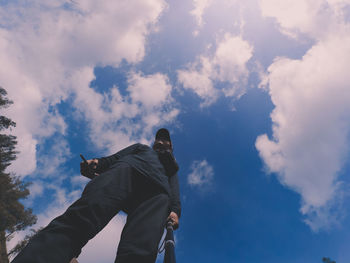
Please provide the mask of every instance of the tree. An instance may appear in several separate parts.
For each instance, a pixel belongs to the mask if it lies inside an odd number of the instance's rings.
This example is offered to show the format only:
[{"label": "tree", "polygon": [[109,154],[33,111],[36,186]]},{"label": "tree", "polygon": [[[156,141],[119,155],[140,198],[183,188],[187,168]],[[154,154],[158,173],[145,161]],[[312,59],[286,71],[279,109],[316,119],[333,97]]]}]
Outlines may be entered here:
[{"label": "tree", "polygon": [[11,250],[8,254],[8,256],[10,256],[18,254],[28,243],[37,233],[43,229],[44,228],[40,228],[37,230],[33,229],[29,230],[32,232],[30,234],[26,235],[24,239],[21,241],[13,248]]},{"label": "tree", "polygon": [[[20,200],[25,198],[30,194],[28,189],[29,183],[24,183],[17,177],[12,174],[6,172],[6,169],[16,157],[17,152],[15,148],[17,144],[16,137],[8,134],[0,134],[0,263],[9,263],[6,245],[6,241],[10,240],[14,233],[24,229],[36,223],[37,217],[32,214],[32,210],[24,207]],[[0,109],[9,107],[13,102],[8,99],[6,90],[0,87]],[[16,123],[4,116],[0,116],[0,131],[6,130],[16,126]]]},{"label": "tree", "polygon": [[334,261],[327,257],[323,257],[322,259],[323,263],[336,263],[336,261]]},{"label": "tree", "polygon": [[[6,108],[10,105],[14,103],[7,98],[6,99],[7,92],[1,86],[0,89],[0,109],[2,108]],[[16,125],[12,120],[4,116],[0,116],[0,130],[6,129],[12,126],[13,127],[17,126]]]}]

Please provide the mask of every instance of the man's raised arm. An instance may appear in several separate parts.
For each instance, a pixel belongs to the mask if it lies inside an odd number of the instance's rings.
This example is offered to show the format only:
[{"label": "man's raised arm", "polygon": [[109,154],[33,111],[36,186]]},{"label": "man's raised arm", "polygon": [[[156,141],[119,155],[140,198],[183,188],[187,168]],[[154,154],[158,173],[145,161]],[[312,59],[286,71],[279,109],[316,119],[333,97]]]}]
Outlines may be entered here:
[{"label": "man's raised arm", "polygon": [[181,210],[180,193],[177,173],[172,176],[169,177],[169,183],[171,192],[170,201],[170,210],[171,212],[168,218],[169,219],[171,219],[174,223],[174,229],[177,229],[179,225],[179,219],[181,215]]},{"label": "man's raised arm", "polygon": [[140,149],[142,145],[138,143],[125,148],[114,154],[106,157],[92,159],[81,162],[80,166],[80,170],[81,174],[91,179],[101,173],[105,171],[111,166],[117,162],[120,159],[130,154],[136,154]]},{"label": "man's raised arm", "polygon": [[94,160],[97,160],[97,164],[96,171],[98,173],[104,172],[106,170],[111,166],[117,162],[117,161],[125,156],[132,154],[136,154],[140,149],[141,144],[137,143],[138,144],[134,144],[123,149],[114,154],[109,156],[96,159]]}]

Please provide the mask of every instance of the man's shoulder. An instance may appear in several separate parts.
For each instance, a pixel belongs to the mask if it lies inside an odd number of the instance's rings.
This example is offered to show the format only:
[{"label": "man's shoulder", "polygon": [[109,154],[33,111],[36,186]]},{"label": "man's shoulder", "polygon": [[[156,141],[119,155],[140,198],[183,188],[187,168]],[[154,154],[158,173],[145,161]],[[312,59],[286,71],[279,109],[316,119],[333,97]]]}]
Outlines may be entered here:
[{"label": "man's shoulder", "polygon": [[136,143],[132,145],[129,147],[134,147],[138,149],[139,150],[150,150],[151,148],[150,146],[140,143]]}]

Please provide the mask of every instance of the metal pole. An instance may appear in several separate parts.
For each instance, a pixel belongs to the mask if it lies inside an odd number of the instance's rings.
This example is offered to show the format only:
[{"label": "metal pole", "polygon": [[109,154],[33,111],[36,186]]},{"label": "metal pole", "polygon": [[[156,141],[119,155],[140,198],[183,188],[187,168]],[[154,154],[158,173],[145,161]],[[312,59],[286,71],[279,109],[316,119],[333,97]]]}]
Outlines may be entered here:
[{"label": "metal pole", "polygon": [[173,226],[171,221],[168,221],[167,224],[167,232],[166,234],[164,248],[165,248],[164,263],[176,263],[175,252],[175,245],[173,231]]}]

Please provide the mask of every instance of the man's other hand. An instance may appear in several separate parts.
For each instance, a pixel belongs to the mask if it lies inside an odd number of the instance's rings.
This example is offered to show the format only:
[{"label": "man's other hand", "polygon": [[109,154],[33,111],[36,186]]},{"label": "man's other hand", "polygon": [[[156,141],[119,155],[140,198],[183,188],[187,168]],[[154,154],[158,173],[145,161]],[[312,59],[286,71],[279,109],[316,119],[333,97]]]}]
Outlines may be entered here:
[{"label": "man's other hand", "polygon": [[98,159],[90,159],[92,160],[87,160],[87,163],[83,162],[80,163],[80,172],[82,175],[87,177],[91,179],[96,176],[98,176],[98,175],[95,171],[97,167],[98,163]]},{"label": "man's other hand", "polygon": [[96,169],[98,164],[98,159],[90,159],[92,160],[87,160],[88,165],[92,167],[94,169]]},{"label": "man's other hand", "polygon": [[172,221],[172,224],[175,231],[179,226],[179,220],[178,216],[175,212],[171,212],[167,219],[169,222],[169,220]]}]

